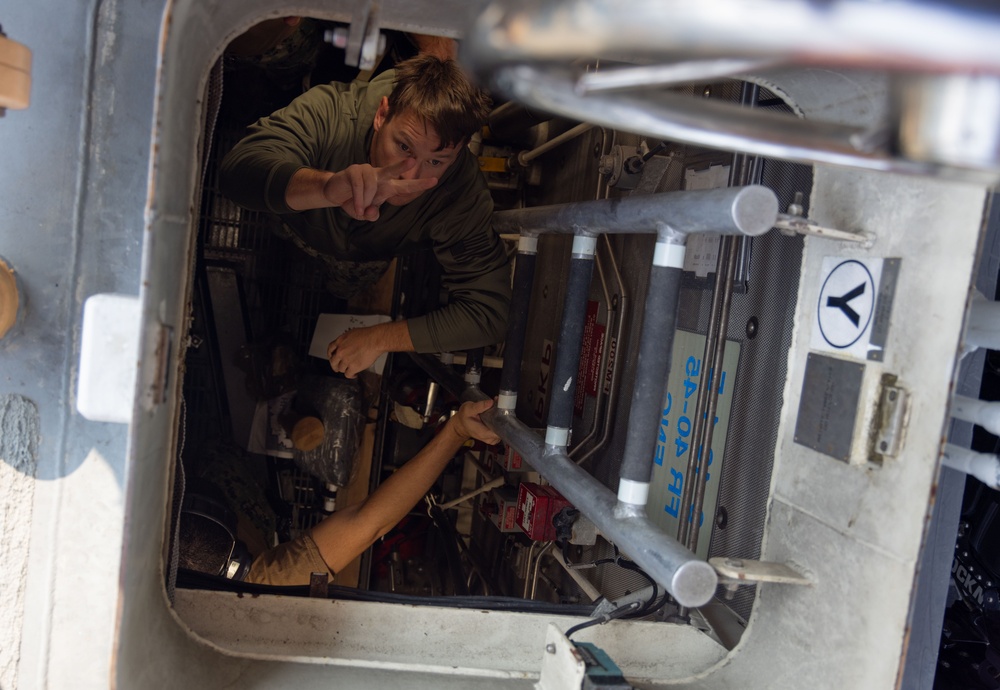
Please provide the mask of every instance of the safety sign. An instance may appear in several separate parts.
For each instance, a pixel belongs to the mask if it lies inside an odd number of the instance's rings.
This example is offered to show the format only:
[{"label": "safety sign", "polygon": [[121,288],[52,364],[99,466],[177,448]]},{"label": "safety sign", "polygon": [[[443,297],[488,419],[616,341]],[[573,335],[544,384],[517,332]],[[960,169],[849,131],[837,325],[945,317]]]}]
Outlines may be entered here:
[{"label": "safety sign", "polygon": [[816,304],[811,344],[812,349],[862,359],[880,360],[883,352],[899,264],[899,259],[846,259],[842,257],[825,257],[822,265],[819,296]]}]

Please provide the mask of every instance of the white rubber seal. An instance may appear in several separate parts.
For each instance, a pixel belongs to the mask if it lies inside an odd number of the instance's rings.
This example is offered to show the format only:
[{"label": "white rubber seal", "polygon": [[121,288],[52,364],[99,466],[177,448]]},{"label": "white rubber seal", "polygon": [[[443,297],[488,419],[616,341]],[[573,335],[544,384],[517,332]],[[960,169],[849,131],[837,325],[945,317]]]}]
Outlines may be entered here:
[{"label": "white rubber seal", "polygon": [[501,392],[497,398],[497,408],[501,410],[514,410],[516,407],[517,397],[517,393],[507,393]]},{"label": "white rubber seal", "polygon": [[569,437],[569,429],[550,426],[546,428],[545,443],[547,445],[565,447],[568,445]]},{"label": "white rubber seal", "polygon": [[622,478],[620,481],[618,491],[618,500],[622,502],[637,505],[646,505],[648,500],[649,490],[649,482],[638,482]]},{"label": "white rubber seal", "polygon": [[518,252],[521,253],[536,254],[538,245],[538,236],[530,236],[520,235],[518,242]]},{"label": "white rubber seal", "polygon": [[594,255],[596,252],[597,238],[583,235],[575,235],[574,237],[571,254],[576,255]]},{"label": "white rubber seal", "polygon": [[683,268],[686,250],[685,245],[663,242],[656,242],[653,260],[653,265],[663,267]]}]

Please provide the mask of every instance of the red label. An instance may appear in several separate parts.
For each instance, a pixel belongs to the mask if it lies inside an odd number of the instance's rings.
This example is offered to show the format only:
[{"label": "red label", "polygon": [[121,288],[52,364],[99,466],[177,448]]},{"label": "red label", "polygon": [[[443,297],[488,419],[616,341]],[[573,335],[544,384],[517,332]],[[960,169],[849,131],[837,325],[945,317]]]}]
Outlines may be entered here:
[{"label": "red label", "polygon": [[597,323],[599,307],[598,301],[588,301],[584,328],[574,401],[574,411],[577,416],[583,416],[585,396],[596,397],[598,384],[600,364],[603,353],[603,346],[605,326]]}]

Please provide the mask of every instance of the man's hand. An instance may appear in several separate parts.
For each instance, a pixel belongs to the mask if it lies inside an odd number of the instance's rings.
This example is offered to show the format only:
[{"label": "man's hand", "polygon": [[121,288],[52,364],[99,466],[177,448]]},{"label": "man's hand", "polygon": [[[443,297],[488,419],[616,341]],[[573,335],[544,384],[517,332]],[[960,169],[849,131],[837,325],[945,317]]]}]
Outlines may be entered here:
[{"label": "man's hand", "polygon": [[437,178],[407,179],[399,179],[416,165],[415,159],[407,158],[397,163],[379,168],[366,164],[355,164],[331,176],[323,188],[323,194],[331,205],[340,207],[350,216],[358,220],[373,221],[379,219],[379,206],[388,200],[400,196],[404,196],[429,190],[437,184]]},{"label": "man's hand", "polygon": [[331,367],[335,372],[342,373],[348,378],[355,378],[357,374],[371,366],[380,355],[389,352],[406,352],[413,351],[413,346],[406,321],[396,321],[363,328],[350,329],[328,344],[327,353]]},{"label": "man's hand", "polygon": [[485,425],[480,418],[480,414],[493,407],[493,400],[463,403],[456,414],[447,422],[458,436],[463,439],[473,438],[491,445],[500,442],[500,437]]},{"label": "man's hand", "polygon": [[348,378],[354,379],[357,374],[371,366],[382,353],[386,352],[376,346],[373,339],[368,332],[370,328],[360,328],[346,331],[328,345],[328,359],[333,371],[342,373]]}]

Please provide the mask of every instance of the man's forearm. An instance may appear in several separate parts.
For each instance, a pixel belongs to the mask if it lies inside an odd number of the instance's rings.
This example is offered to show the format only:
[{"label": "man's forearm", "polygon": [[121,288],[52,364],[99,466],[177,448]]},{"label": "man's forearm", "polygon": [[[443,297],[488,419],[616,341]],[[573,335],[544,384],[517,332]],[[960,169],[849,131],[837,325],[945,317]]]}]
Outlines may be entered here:
[{"label": "man's forearm", "polygon": [[335,572],[339,571],[399,522],[430,489],[437,478],[467,439],[456,430],[455,420],[449,420],[445,427],[414,457],[389,477],[362,503],[336,512],[313,527],[311,535],[328,567]]},{"label": "man's forearm", "polygon": [[293,210],[300,211],[335,206],[327,197],[324,190],[328,182],[334,173],[327,171],[322,171],[311,168],[303,167],[292,176],[285,191],[285,202]]},{"label": "man's forearm", "polygon": [[378,517],[379,523],[377,536],[382,536],[398,523],[431,488],[438,477],[466,440],[456,429],[454,421],[450,420],[419,453],[388,477],[369,498],[362,508],[362,512]]},{"label": "man's forearm", "polygon": [[371,327],[369,336],[373,345],[382,352],[413,352],[414,348],[407,321],[401,320],[376,325]]}]

